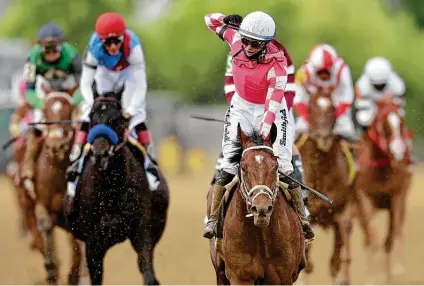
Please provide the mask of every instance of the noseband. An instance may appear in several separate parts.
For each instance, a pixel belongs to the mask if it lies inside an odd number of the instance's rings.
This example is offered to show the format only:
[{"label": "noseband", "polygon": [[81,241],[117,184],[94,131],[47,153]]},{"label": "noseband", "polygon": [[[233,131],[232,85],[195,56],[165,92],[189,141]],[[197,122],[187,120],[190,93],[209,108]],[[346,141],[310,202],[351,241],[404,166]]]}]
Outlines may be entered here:
[{"label": "noseband", "polygon": [[[272,202],[273,205],[276,198],[278,185],[273,190],[266,185],[256,185],[249,189],[244,179],[244,173],[242,168],[240,168],[240,175],[241,185],[240,190],[248,206],[251,206],[256,198],[261,195],[267,196]],[[244,149],[241,155],[242,159],[246,152],[253,150],[266,150],[271,152],[275,156],[273,148],[268,146],[263,145],[261,146],[254,146]],[[260,191],[252,198],[250,198],[253,193],[260,188]],[[275,175],[278,182],[278,170]]]}]

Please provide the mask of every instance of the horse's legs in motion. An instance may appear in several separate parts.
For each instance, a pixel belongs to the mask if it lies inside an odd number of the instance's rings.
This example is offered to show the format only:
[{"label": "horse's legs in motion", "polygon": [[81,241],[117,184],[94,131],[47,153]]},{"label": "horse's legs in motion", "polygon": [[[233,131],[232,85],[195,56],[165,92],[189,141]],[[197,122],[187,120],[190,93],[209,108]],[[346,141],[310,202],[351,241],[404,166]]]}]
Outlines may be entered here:
[{"label": "horse's legs in motion", "polygon": [[138,264],[139,270],[143,275],[145,285],[159,285],[159,282],[156,277],[153,266],[153,253],[154,247],[152,239],[150,233],[152,229],[146,228],[141,228],[139,232],[137,232],[134,236],[130,238],[132,246],[138,255]]},{"label": "horse's legs in motion", "polygon": [[349,269],[351,257],[350,256],[350,247],[349,240],[352,227],[352,223],[351,219],[352,213],[352,206],[349,204],[347,204],[344,209],[341,213],[335,215],[335,225],[334,227],[335,235],[334,252],[331,261],[331,271],[332,277],[335,277],[335,284],[342,285],[348,285],[350,281]]},{"label": "horse's legs in motion", "polygon": [[300,273],[296,282],[297,285],[306,285],[310,284],[310,276],[313,271],[314,266],[311,260],[310,255],[311,250],[313,243],[311,243],[305,246],[305,255],[306,265],[302,272]]},{"label": "horse's legs in motion", "polygon": [[391,200],[389,212],[390,215],[389,220],[389,231],[386,240],[385,244],[386,260],[386,275],[387,283],[391,282],[393,274],[400,274],[404,272],[402,257],[403,237],[404,227],[405,205],[405,200],[406,198],[405,193],[401,193],[392,197]]},{"label": "horse's legs in motion", "polygon": [[35,212],[37,220],[37,224],[38,228],[41,233],[43,240],[43,247],[42,251],[44,258],[45,268],[47,272],[47,282],[50,284],[56,284],[58,280],[58,268],[55,253],[54,236],[53,231],[54,227],[54,223],[52,218],[45,207],[38,203],[35,207]]},{"label": "horse's legs in motion", "polygon": [[85,248],[85,244],[74,237],[74,236],[70,235],[69,237],[71,242],[72,252],[72,257],[71,268],[70,272],[68,276],[68,284],[73,285],[87,285],[90,283],[89,278],[89,274],[86,262]]},{"label": "horse's legs in motion", "polygon": [[[357,191],[357,202],[358,214],[361,225],[364,232],[365,238],[365,245],[367,257],[367,279],[371,280],[374,275],[375,271],[375,255],[378,249],[377,238],[375,231],[372,227],[372,220],[374,209],[371,199],[361,190]],[[372,283],[372,281],[368,282]]]},{"label": "horse's legs in motion", "polygon": [[92,286],[93,285],[101,285],[103,278],[103,267],[104,259],[107,250],[101,242],[95,241],[90,241],[86,243],[86,257]]}]

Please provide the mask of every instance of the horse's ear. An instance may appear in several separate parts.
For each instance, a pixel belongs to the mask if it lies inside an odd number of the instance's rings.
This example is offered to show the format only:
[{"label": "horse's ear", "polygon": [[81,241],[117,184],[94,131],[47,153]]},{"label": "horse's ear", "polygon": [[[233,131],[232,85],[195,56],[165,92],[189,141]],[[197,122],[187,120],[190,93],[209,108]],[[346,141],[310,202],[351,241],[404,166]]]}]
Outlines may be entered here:
[{"label": "horse's ear", "polygon": [[249,141],[249,137],[243,132],[241,128],[240,123],[238,123],[237,130],[237,134],[240,139],[240,143],[242,147],[246,145]]},{"label": "horse's ear", "polygon": [[272,123],[271,129],[270,132],[270,140],[272,146],[276,140],[278,131],[277,127],[275,123]]}]

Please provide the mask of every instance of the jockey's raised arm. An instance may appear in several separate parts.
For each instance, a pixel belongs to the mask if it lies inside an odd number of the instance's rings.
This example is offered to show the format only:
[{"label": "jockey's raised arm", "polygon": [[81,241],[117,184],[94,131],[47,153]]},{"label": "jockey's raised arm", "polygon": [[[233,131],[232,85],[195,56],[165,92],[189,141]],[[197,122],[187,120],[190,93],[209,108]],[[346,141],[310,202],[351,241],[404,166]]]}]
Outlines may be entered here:
[{"label": "jockey's raised arm", "polygon": [[[230,15],[228,18],[226,15],[219,13],[210,13],[205,16],[205,22],[208,28],[216,34],[222,39],[224,40],[230,45],[232,44],[234,36],[237,34],[236,30],[229,26],[228,24],[224,23],[224,19],[229,21],[232,18],[236,17],[238,15]],[[233,23],[235,27],[237,23]],[[237,24],[240,25],[241,21]]]},{"label": "jockey's raised arm", "polygon": [[[237,141],[237,127],[239,123],[242,131],[247,133],[258,132],[262,139],[268,141],[272,124],[276,124],[278,130],[276,143],[273,147],[275,151],[279,165],[278,171],[283,174],[293,174],[293,167],[291,163],[294,131],[293,120],[289,113],[295,92],[294,79],[294,68],[287,52],[283,46],[274,39],[276,30],[275,22],[270,16],[262,12],[257,11],[249,14],[244,19],[239,15],[225,15],[218,13],[206,14],[205,19],[207,27],[230,45],[231,69],[227,67],[226,92],[232,92],[231,105],[226,115],[222,149],[223,156],[219,172],[215,181],[211,214],[204,233],[204,237],[211,238],[215,235],[215,227],[218,206],[225,191],[225,185],[229,183],[237,172],[239,162],[233,162],[231,155],[238,150],[233,143]],[[297,184],[289,183],[289,189],[296,203],[296,209],[301,219],[306,239],[313,239],[314,235],[309,223],[306,218],[300,188]],[[281,175],[280,180],[287,181],[287,176]]]}]

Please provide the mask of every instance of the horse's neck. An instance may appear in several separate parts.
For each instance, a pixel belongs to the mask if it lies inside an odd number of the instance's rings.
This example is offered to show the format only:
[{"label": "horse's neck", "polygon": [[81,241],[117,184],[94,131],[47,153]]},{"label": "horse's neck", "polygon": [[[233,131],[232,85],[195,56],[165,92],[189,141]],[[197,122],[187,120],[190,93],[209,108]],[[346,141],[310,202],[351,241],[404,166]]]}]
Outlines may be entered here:
[{"label": "horse's neck", "polygon": [[[365,139],[363,142],[366,146],[362,145],[360,150],[365,151],[365,153],[368,149],[368,153],[370,157],[366,159],[387,159],[387,155],[381,148],[375,140],[371,136],[367,131],[365,135]],[[380,135],[376,135],[380,138],[381,141],[381,139]]]}]

